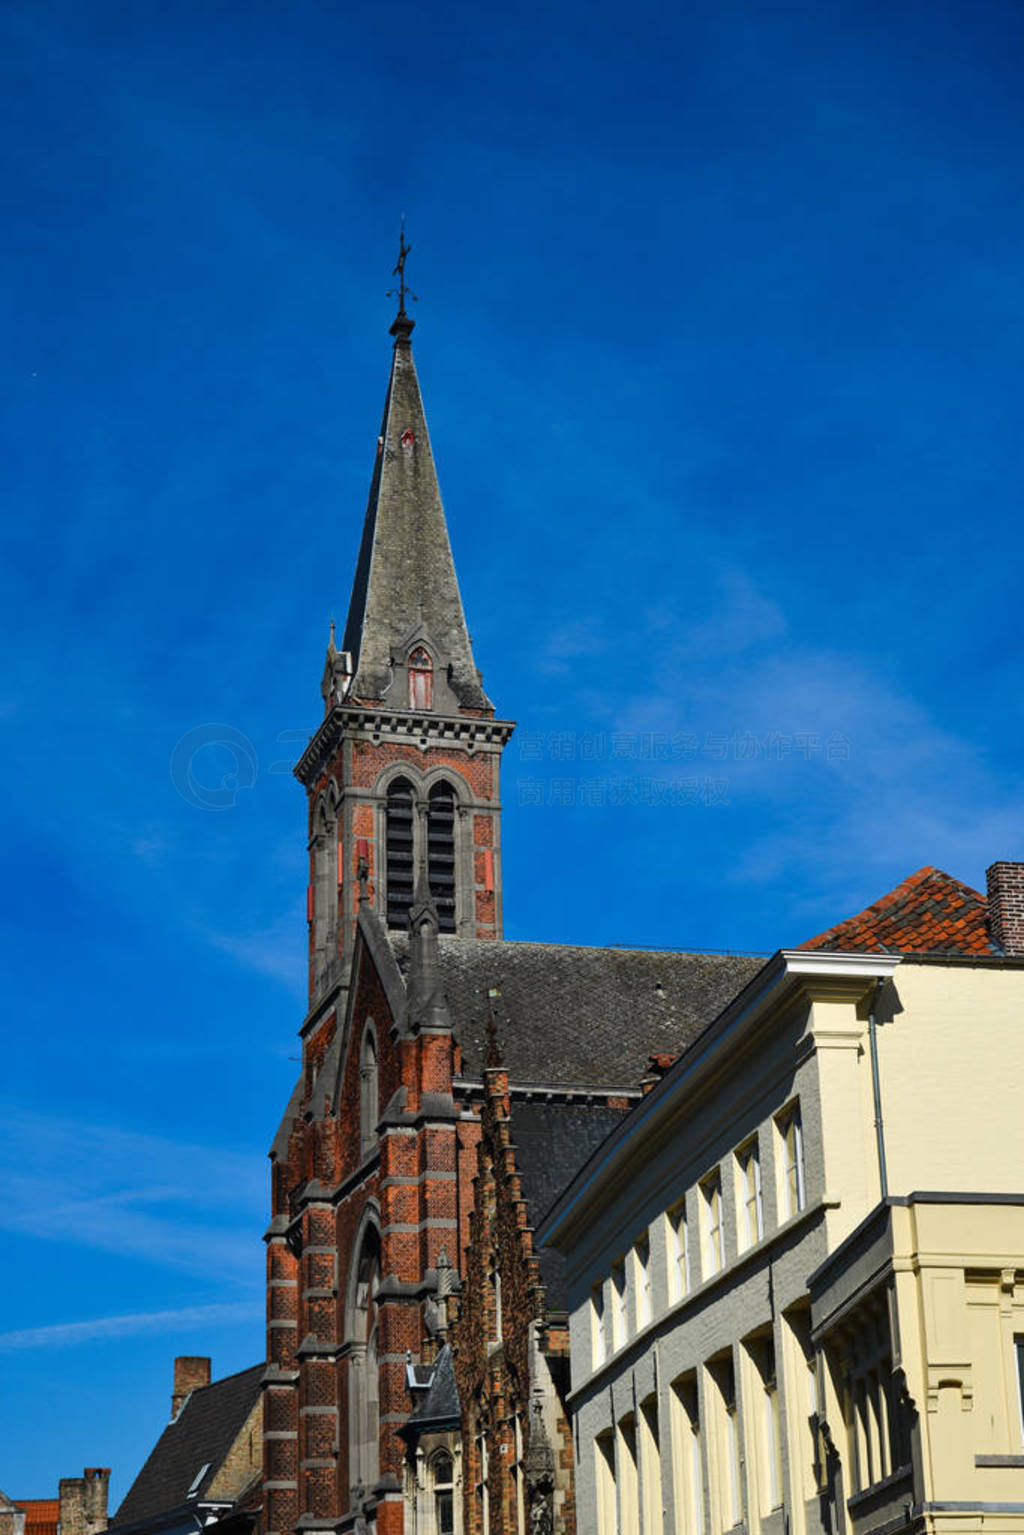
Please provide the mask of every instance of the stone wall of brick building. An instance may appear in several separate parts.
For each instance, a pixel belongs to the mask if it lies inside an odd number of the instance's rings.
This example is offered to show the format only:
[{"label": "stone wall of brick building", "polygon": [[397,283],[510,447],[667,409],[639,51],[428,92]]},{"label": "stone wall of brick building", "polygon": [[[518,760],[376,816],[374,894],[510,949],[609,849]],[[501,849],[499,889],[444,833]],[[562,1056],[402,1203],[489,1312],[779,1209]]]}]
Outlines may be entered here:
[{"label": "stone wall of brick building", "polygon": [[98,1535],[108,1526],[108,1493],[111,1468],[86,1467],[81,1477],[62,1478],[59,1483],[60,1517],[61,1535]]}]

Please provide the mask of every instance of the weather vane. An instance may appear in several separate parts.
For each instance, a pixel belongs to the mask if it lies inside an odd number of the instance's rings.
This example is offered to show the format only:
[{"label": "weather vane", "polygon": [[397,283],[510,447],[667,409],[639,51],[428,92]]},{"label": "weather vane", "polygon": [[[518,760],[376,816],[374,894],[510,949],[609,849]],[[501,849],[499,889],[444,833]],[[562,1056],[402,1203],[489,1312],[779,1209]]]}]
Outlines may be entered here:
[{"label": "weather vane", "polygon": [[387,290],[387,297],[398,297],[399,305],[398,313],[400,317],[405,315],[405,301],[407,295],[417,302],[419,297],[405,283],[405,268],[406,260],[411,251],[411,247],[405,242],[403,214],[401,222],[399,257],[392,275],[397,275],[399,279],[399,287]]}]

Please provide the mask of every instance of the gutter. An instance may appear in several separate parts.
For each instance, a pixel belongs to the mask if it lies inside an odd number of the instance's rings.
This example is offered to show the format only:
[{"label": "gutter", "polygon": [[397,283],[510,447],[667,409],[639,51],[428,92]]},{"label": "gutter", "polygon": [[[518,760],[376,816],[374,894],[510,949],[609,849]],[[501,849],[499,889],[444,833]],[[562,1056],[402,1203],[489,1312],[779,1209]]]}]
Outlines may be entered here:
[{"label": "gutter", "polygon": [[885,1201],[888,1196],[888,1186],[881,1095],[877,1037],[876,1013],[878,994],[884,980],[880,977],[876,982],[871,1001],[868,1022],[869,1040],[878,1165],[881,1201]]}]

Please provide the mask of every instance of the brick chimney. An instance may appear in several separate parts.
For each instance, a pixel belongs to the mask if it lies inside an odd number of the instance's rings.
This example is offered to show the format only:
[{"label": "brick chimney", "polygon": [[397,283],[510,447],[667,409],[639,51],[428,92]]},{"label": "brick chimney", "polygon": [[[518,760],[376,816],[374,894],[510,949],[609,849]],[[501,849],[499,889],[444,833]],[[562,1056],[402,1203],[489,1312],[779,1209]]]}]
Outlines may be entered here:
[{"label": "brick chimney", "polygon": [[202,1356],[177,1356],[174,1361],[174,1370],[171,1419],[176,1418],[186,1398],[191,1391],[209,1386],[211,1376],[211,1358]]},{"label": "brick chimney", "polygon": [[992,864],[987,871],[987,909],[989,932],[994,942],[1009,956],[1024,956],[1024,862],[999,861]]}]

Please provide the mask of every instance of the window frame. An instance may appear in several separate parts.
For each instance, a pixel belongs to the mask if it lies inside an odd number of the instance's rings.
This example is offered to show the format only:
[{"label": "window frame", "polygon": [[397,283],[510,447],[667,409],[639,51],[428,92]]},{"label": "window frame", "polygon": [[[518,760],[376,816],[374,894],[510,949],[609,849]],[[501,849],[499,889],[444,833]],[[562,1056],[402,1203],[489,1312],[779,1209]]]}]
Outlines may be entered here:
[{"label": "window frame", "polygon": [[[434,1535],[455,1535],[456,1528],[455,1481],[455,1467],[454,1458],[449,1450],[442,1448],[433,1455],[429,1463],[430,1471],[431,1509],[433,1520]],[[448,1500],[449,1516],[448,1523],[443,1525],[440,1512],[440,1500],[447,1495]],[[439,1469],[444,1461],[448,1463],[448,1480],[439,1482]]]},{"label": "window frame", "polygon": [[724,1234],[723,1184],[720,1164],[701,1179],[699,1185],[702,1208],[701,1235],[702,1251],[702,1278],[709,1279],[726,1268]]},{"label": "window frame", "polygon": [[613,1263],[611,1274],[612,1304],[612,1340],[613,1352],[623,1346],[629,1339],[629,1292],[626,1262],[624,1258]]},{"label": "window frame", "polygon": [[650,1231],[646,1230],[635,1241],[632,1250],[634,1285],[634,1314],[635,1326],[637,1333],[650,1325],[654,1318],[652,1282]]},{"label": "window frame", "polygon": [[670,1303],[677,1303],[688,1295],[692,1287],[690,1260],[687,1206],[685,1196],[666,1211],[668,1270],[668,1290]]},{"label": "window frame", "polygon": [[609,1357],[608,1340],[606,1330],[606,1312],[605,1284],[603,1280],[591,1286],[590,1299],[591,1350],[592,1366],[595,1370],[601,1368]]},{"label": "window frame", "polygon": [[805,1153],[800,1099],[796,1097],[774,1118],[780,1146],[779,1171],[784,1218],[788,1220],[801,1213],[807,1208]]},{"label": "window frame", "polygon": [[434,677],[434,662],[430,651],[420,642],[409,653],[407,664],[409,709],[413,712],[429,711],[433,709]]},{"label": "window frame", "polygon": [[751,1248],[764,1238],[764,1207],[759,1138],[756,1132],[738,1148],[735,1154],[742,1198],[739,1202],[742,1212],[743,1251]]}]

